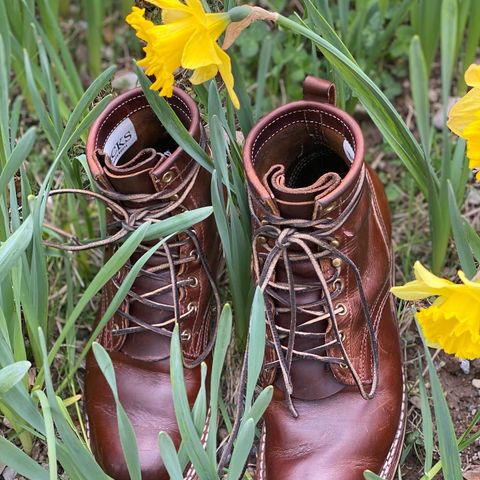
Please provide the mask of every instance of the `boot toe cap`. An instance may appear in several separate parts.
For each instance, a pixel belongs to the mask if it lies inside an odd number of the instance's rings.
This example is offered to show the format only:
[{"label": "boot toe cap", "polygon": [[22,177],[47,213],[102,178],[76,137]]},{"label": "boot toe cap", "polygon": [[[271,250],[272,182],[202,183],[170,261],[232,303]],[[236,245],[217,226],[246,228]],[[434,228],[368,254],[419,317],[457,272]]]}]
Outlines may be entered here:
[{"label": "boot toe cap", "polygon": [[[180,441],[180,437],[174,411],[169,372],[168,362],[156,362],[148,365],[120,354],[114,351],[111,355],[114,366],[120,402],[125,410],[134,430],[138,449],[143,480],[161,480],[169,478],[161,459],[158,444],[158,436],[161,431],[168,433],[178,448]],[[107,473],[116,480],[130,479],[125,462],[119,436],[115,402],[110,389],[94,359],[90,357],[87,362],[87,369],[85,393],[91,445],[97,460]],[[194,399],[197,388],[196,380],[186,376],[190,396]]]}]

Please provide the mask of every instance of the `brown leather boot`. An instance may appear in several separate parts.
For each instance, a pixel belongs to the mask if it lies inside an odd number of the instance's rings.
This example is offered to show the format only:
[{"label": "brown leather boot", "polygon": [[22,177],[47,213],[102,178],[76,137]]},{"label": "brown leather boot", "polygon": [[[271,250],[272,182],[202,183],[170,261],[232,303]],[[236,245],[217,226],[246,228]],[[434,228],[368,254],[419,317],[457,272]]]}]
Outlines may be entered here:
[{"label": "brown leather boot", "polygon": [[288,104],[275,110],[260,121],[249,134],[244,151],[244,162],[249,185],[254,232],[254,268],[258,282],[265,292],[267,319],[266,357],[262,382],[275,386],[273,399],[265,414],[257,468],[257,480],[362,480],[364,470],[369,469],[387,479],[392,479],[399,459],[405,427],[405,395],[398,332],[393,301],[390,292],[393,262],[390,241],[391,233],[387,201],[377,176],[364,164],[364,143],[360,127],[349,115],[335,107],[335,87],[328,82],[308,76],[304,85],[305,100]]},{"label": "brown leather boot", "polygon": [[[185,371],[186,389],[192,406],[200,386],[200,362],[208,356],[212,341],[211,331],[220,310],[218,293],[214,281],[218,262],[219,244],[213,217],[170,239],[152,256],[136,279],[124,303],[102,332],[98,341],[109,351],[115,370],[120,400],[134,427],[138,445],[143,479],[163,480],[169,478],[162,463],[158,448],[158,433],[166,430],[178,448],[180,440],[172,399],[169,362],[171,332],[175,323],[179,323],[184,357],[188,367]],[[160,220],[184,211],[210,205],[210,175],[180,148],[167,133],[151,109],[141,89],[135,89],[115,99],[98,119],[90,131],[87,147],[88,166],[102,194],[127,211],[132,224],[138,225],[148,220]],[[118,434],[114,400],[110,390],[92,354],[87,359],[85,390],[85,398],[92,447],[99,462],[108,474],[117,480],[129,479]],[[190,96],[176,88],[169,103],[194,138],[200,142],[202,134],[198,109]],[[130,265],[126,265],[119,275],[103,289],[97,319],[101,318]],[[137,250],[129,262],[135,262],[153,243],[145,243]]]}]

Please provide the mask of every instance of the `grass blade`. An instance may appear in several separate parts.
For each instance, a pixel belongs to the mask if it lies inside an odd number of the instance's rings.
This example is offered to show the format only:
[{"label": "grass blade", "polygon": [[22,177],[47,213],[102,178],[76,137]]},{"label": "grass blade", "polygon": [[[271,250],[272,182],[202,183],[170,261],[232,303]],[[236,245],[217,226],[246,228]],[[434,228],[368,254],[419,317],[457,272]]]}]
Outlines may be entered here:
[{"label": "grass blade", "polygon": [[[221,377],[226,355],[231,338],[232,326],[232,311],[230,305],[226,304],[223,308],[219,321],[213,357],[210,384],[210,411],[209,432],[216,432],[218,429],[218,400]],[[209,435],[207,441],[207,452],[212,463],[216,462],[217,439],[215,435]]]},{"label": "grass blade", "polygon": [[449,211],[451,220],[453,235],[461,266],[468,278],[472,279],[476,272],[476,265],[466,236],[464,230],[461,215],[457,205],[454,190],[449,180],[448,182],[448,189]]},{"label": "grass blade", "polygon": [[135,434],[131,423],[119,399],[118,394],[114,369],[112,362],[109,355],[101,345],[95,342],[92,348],[95,358],[112,392],[115,402],[120,440],[124,456],[131,480],[141,480],[141,471],[138,451]]},{"label": "grass blade", "polygon": [[265,312],[264,297],[261,289],[257,286],[252,305],[250,320],[248,355],[247,378],[247,383],[245,399],[246,410],[250,409],[254,391],[263,363],[266,331]]},{"label": "grass blade", "polygon": [[250,418],[241,426],[237,438],[235,442],[229,467],[228,480],[236,480],[240,479],[244,471],[246,462],[253,444],[255,431],[254,421]]},{"label": "grass blade", "polygon": [[16,384],[22,380],[27,373],[30,367],[31,367],[31,363],[27,361],[20,361],[4,367],[0,371],[0,396],[6,393],[13,388]]},{"label": "grass blade", "polygon": [[431,132],[430,125],[428,85],[428,76],[422,46],[418,36],[414,36],[411,41],[409,54],[410,76],[411,87],[415,110],[417,124],[425,157],[429,159],[430,153]]},{"label": "grass blade", "polygon": [[266,80],[268,75],[272,52],[272,39],[270,35],[263,40],[259,58],[257,77],[256,99],[254,117],[257,121],[260,118],[262,111],[265,95]]},{"label": "grass blade", "polygon": [[35,394],[39,400],[41,405],[44,419],[47,444],[47,451],[49,462],[49,470],[50,480],[57,480],[57,463],[56,440],[53,420],[49,403],[47,398],[43,391],[37,390]]},{"label": "grass blade", "polygon": [[30,243],[33,232],[33,223],[32,218],[30,215],[22,224],[0,247],[0,283],[3,281]]},{"label": "grass blade", "polygon": [[170,361],[171,377],[174,405],[177,422],[181,435],[183,444],[194,467],[201,480],[218,480],[219,478],[202,445],[192,418],[188,401],[184,379],[182,356],[179,335],[179,328],[177,324],[174,329],[171,344]]},{"label": "grass blade", "polygon": [[165,432],[160,432],[159,437],[159,444],[160,454],[166,469],[169,475],[171,480],[183,480],[183,474],[175,447],[169,435]]},{"label": "grass blade", "polygon": [[30,457],[27,455],[12,443],[0,435],[0,462],[8,466],[21,475],[31,480],[50,480],[48,472],[44,469]]},{"label": "grass blade", "polygon": [[420,403],[422,419],[422,428],[425,452],[424,471],[427,472],[432,468],[434,442],[433,433],[433,425],[431,412],[429,402],[429,398],[426,389],[425,383],[422,372],[423,370],[421,363],[419,363],[418,374],[419,381]]},{"label": "grass blade", "polygon": [[25,133],[18,142],[16,146],[13,150],[9,158],[5,167],[1,172],[0,179],[0,192],[4,192],[8,184],[22,164],[26,159],[32,150],[36,137],[36,131],[35,127],[30,127]]}]

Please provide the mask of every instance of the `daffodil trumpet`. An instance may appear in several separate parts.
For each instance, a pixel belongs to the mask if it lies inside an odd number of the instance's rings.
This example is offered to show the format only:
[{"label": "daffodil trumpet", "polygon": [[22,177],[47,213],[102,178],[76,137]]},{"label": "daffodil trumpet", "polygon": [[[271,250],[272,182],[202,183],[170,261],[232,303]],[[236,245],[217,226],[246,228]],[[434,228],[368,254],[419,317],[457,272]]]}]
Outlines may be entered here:
[{"label": "daffodil trumpet", "polygon": [[[136,35],[145,42],[144,51],[146,56],[137,63],[145,69],[145,74],[156,77],[151,88],[159,91],[160,95],[168,97],[173,95],[174,74],[179,67],[193,71],[189,81],[195,85],[203,83],[220,74],[233,104],[239,110],[240,104],[234,89],[234,78],[232,73],[230,57],[225,51],[235,40],[243,29],[256,20],[275,20],[277,15],[257,7],[243,6],[235,7],[228,12],[216,13],[207,13],[200,0],[186,0],[184,4],[179,0],[146,0],[161,9],[162,23],[158,25],[145,18],[145,9],[134,7],[125,20],[136,30]],[[225,31],[225,40],[223,49],[216,42]]]},{"label": "daffodil trumpet", "polygon": [[474,359],[480,357],[480,279],[478,275],[472,280],[468,280],[462,271],[457,272],[462,283],[456,283],[436,276],[430,272],[417,261],[414,267],[415,280],[404,285],[392,288],[392,293],[402,299],[412,301],[437,296],[436,300],[428,307],[418,309],[417,318],[427,341],[433,347],[442,348],[445,352],[463,359]]}]

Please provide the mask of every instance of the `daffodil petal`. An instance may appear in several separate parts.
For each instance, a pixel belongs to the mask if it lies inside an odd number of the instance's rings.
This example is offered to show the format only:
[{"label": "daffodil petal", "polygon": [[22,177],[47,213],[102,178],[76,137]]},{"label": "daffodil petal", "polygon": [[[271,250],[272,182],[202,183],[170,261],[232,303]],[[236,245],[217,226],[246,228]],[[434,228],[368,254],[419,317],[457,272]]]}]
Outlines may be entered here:
[{"label": "daffodil petal", "polygon": [[456,135],[463,137],[463,133],[470,123],[476,120],[476,115],[479,110],[480,112],[480,88],[473,88],[452,107],[449,113],[448,126]]},{"label": "daffodil petal", "polygon": [[472,64],[467,70],[465,73],[465,80],[466,84],[472,87],[475,87],[480,88],[480,65]]},{"label": "daffodil petal", "polygon": [[156,26],[152,22],[144,18],[145,9],[141,9],[137,7],[132,7],[132,11],[126,18],[126,22],[133,27],[136,31],[136,35],[143,41],[148,42],[150,38],[149,31]]},{"label": "daffodil petal", "polygon": [[197,19],[201,20],[205,22],[206,22],[206,18],[205,17],[206,13],[202,3],[201,0],[186,0],[187,5],[194,15],[196,15]]},{"label": "daffodil petal", "polygon": [[219,71],[222,78],[226,87],[228,93],[234,106],[237,110],[240,109],[240,104],[237,96],[234,90],[234,79],[231,68],[231,62],[230,58],[227,53],[220,48],[216,43],[215,45],[219,58],[220,56],[221,62],[219,65]]},{"label": "daffodil petal", "polygon": [[216,41],[219,37],[225,30],[229,24],[230,20],[228,14],[224,13],[212,13],[207,15],[207,29],[209,33],[210,38]]},{"label": "daffodil petal", "polygon": [[463,271],[458,271],[458,275],[463,284],[467,286],[472,290],[477,292],[479,296],[478,295],[479,302],[480,300],[480,281],[476,280],[471,280],[467,278]]},{"label": "daffodil petal", "polygon": [[396,286],[391,288],[391,293],[397,297],[403,300],[411,301],[418,300],[433,296],[438,295],[438,291],[436,289],[429,287],[423,282],[416,280],[409,282],[402,286]]},{"label": "daffodil petal", "polygon": [[196,34],[191,36],[184,48],[181,64],[184,68],[195,69],[209,65],[214,64],[218,65],[221,61],[215,48],[216,43],[209,37],[207,30],[202,31],[197,31]]},{"label": "daffodil petal", "polygon": [[426,269],[421,263],[416,261],[414,267],[415,280],[407,283],[405,285],[393,287],[390,291],[396,296],[404,300],[417,300],[426,298],[432,296],[442,295],[447,290],[456,288],[459,286],[448,280],[437,277]]},{"label": "daffodil petal", "polygon": [[163,9],[161,14],[162,16],[162,20],[163,24],[167,24],[183,20],[189,17],[191,15],[187,12],[175,9]]},{"label": "daffodil petal", "polygon": [[190,78],[190,82],[195,85],[203,83],[211,79],[217,75],[218,71],[218,65],[213,64],[207,66],[201,67],[195,70]]},{"label": "daffodil petal", "polygon": [[451,281],[438,277],[432,273],[427,270],[418,260],[414,265],[414,270],[415,276],[418,281],[423,283],[430,288],[440,290],[444,288],[449,287],[455,285]]},{"label": "daffodil petal", "polygon": [[178,0],[147,0],[150,4],[154,5],[162,9],[178,10],[187,12],[189,11],[188,6]]}]

